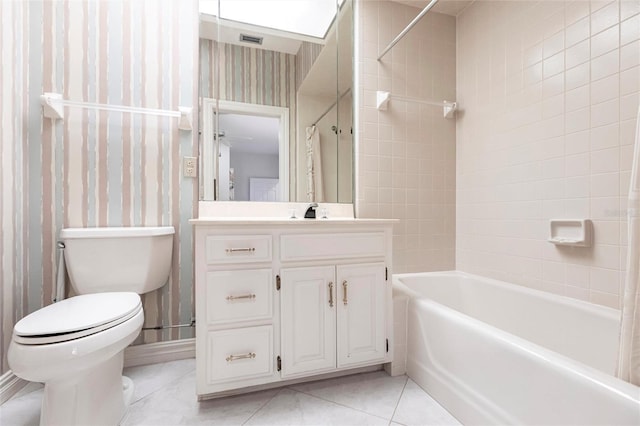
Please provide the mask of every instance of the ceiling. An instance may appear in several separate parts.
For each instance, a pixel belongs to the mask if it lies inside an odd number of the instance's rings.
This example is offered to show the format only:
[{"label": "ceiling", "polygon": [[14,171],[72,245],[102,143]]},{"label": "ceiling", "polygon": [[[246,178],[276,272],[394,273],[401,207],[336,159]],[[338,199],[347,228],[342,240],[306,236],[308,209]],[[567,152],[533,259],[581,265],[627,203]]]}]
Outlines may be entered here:
[{"label": "ceiling", "polygon": [[[283,52],[296,55],[302,42],[305,41],[322,44],[326,44],[326,39],[290,32],[245,23],[227,19],[222,19],[219,26],[214,15],[217,8],[217,0],[200,0],[200,37],[205,39],[216,40],[224,43],[237,44],[256,48]],[[456,16],[475,0],[439,0],[432,10],[434,12]],[[263,45],[249,45],[238,42],[241,34],[246,34],[252,36],[263,37]],[[431,0],[390,0],[422,10]],[[302,5],[311,2],[326,3],[326,0],[295,0]],[[277,0],[281,2],[289,0]]]},{"label": "ceiling", "polygon": [[[450,15],[456,16],[464,9],[475,0],[439,0],[437,4],[431,9],[434,12]],[[390,0],[395,2],[400,3],[422,9],[427,6],[430,2],[430,0]]]},{"label": "ceiling", "polygon": [[[200,22],[200,34],[201,38],[260,49],[277,51],[296,55],[303,41],[320,44],[324,44],[331,30],[336,10],[336,3],[331,0],[272,0],[268,1],[260,0],[199,0]],[[262,43],[249,45],[239,41],[242,34],[262,38]],[[218,7],[220,16],[217,20]],[[345,0],[340,0],[341,5]]]},{"label": "ceiling", "polygon": [[[298,51],[303,40],[310,41],[310,36],[306,40],[304,36],[287,33],[281,31],[233,21],[221,20],[220,25],[216,22],[215,16],[200,14],[200,38],[220,41],[218,42],[233,44],[260,49],[277,51],[295,55]],[[262,44],[257,45],[241,43],[238,41],[242,34],[264,38]],[[315,38],[312,42],[318,42]]]},{"label": "ceiling", "polygon": [[219,126],[220,130],[224,135],[221,140],[231,146],[232,150],[257,154],[278,155],[280,122],[279,118],[254,115],[221,112],[219,118]]}]

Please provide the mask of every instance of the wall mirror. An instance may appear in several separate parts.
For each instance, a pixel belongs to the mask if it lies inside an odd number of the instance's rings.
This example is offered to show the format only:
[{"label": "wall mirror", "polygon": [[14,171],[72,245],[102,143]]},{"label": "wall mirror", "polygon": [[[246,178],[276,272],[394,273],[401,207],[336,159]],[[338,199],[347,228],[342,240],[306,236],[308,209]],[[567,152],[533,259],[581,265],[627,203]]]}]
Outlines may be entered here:
[{"label": "wall mirror", "polygon": [[352,203],[354,179],[353,154],[353,17],[351,0],[200,0],[200,79],[199,84],[201,113],[200,146],[200,199],[205,200],[244,201],[282,201]]}]

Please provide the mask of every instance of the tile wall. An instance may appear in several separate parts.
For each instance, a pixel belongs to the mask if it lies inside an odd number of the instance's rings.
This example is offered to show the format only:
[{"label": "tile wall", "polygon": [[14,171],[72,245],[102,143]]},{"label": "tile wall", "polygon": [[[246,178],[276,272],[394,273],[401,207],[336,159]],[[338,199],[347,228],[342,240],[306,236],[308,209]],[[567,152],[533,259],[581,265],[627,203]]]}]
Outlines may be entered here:
[{"label": "tile wall", "polygon": [[[462,108],[457,121],[456,202],[456,265],[458,269],[613,307],[619,307],[626,260],[626,206],[640,84],[640,1],[490,1],[478,0],[460,14],[457,20],[457,96]],[[550,218],[590,218],[594,222],[595,243],[592,248],[560,248],[546,242]]]},{"label": "tile wall", "polygon": [[453,269],[455,264],[455,121],[442,118],[442,108],[417,103],[391,100],[387,111],[377,111],[376,106],[376,90],[389,91],[393,95],[431,101],[454,100],[456,96],[456,46],[455,17],[431,12],[399,43],[382,60],[377,62],[378,55],[388,44],[418,13],[420,9],[387,1],[368,1],[355,2],[357,39],[361,40],[356,45],[356,86],[359,90],[356,123],[358,128],[356,207],[358,217],[400,219],[394,227],[394,273]]}]

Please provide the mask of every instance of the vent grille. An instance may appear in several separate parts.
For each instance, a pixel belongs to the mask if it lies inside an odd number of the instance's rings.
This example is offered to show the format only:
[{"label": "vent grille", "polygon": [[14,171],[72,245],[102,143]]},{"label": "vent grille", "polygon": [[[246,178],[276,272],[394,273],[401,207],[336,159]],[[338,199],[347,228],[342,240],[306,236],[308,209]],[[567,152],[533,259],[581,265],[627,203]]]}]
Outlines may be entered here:
[{"label": "vent grille", "polygon": [[263,39],[263,37],[253,36],[244,34],[240,34],[240,36],[239,40],[242,42],[250,43],[255,44],[262,45]]}]

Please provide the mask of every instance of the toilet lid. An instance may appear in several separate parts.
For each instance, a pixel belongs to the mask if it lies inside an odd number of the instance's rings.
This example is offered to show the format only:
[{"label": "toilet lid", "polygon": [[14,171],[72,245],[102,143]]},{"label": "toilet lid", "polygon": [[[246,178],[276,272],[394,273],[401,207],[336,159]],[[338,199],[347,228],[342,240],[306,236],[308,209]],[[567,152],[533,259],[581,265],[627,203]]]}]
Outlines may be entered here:
[{"label": "toilet lid", "polygon": [[130,318],[139,312],[142,308],[139,294],[131,292],[110,292],[76,296],[45,307],[21,319],[14,327],[14,340],[26,343],[37,344],[60,342],[88,335],[114,326]]}]

